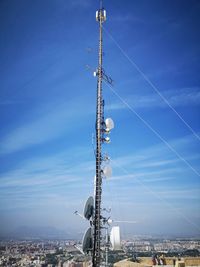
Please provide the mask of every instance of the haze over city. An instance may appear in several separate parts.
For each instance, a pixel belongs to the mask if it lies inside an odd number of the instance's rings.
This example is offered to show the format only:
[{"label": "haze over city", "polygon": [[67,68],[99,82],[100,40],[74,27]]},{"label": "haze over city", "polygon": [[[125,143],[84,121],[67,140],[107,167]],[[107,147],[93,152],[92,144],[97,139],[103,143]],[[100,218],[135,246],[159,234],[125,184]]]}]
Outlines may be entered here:
[{"label": "haze over city", "polygon": [[[0,55],[1,61],[0,84],[0,121],[1,125],[0,134],[0,237],[29,229],[49,229],[60,235],[64,233],[72,237],[81,235],[89,224],[73,213],[77,211],[82,212],[86,199],[93,194],[95,167],[94,146],[96,99],[96,79],[92,75],[97,65],[98,49],[98,25],[95,20],[95,12],[98,8],[98,0],[66,0],[20,1],[2,0],[0,4]],[[103,150],[109,154],[113,171],[112,177],[103,181],[103,208],[111,209],[112,220],[134,221],[134,224],[121,224],[122,236],[142,234],[200,236],[200,91],[199,64],[200,52],[199,17],[200,1],[173,0],[135,1],[105,0],[104,5],[107,12],[107,20],[104,26],[104,70],[114,81],[113,90],[104,82],[103,91],[105,102],[105,116],[113,119],[115,123],[111,136],[111,143],[103,146]]]}]

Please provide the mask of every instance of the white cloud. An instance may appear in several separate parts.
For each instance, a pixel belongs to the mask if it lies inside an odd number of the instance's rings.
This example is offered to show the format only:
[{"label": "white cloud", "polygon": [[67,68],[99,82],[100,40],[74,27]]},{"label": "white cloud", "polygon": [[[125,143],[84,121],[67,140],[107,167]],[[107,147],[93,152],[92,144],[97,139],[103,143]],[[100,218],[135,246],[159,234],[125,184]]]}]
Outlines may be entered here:
[{"label": "white cloud", "polygon": [[53,105],[49,108],[45,108],[43,107],[35,113],[35,118],[32,118],[27,122],[18,126],[9,133],[1,140],[0,144],[0,148],[1,154],[15,152],[28,147],[46,142],[55,138],[73,129],[75,121],[82,118],[82,116],[86,116],[90,113],[85,110],[84,114],[78,107],[80,107],[77,100],[73,102],[59,103]]},{"label": "white cloud", "polygon": [[[91,169],[94,164],[90,161],[79,161],[71,163],[72,155],[72,151],[68,149],[68,152],[63,153],[63,152],[55,154],[52,156],[33,158],[23,161],[17,169],[1,174],[0,177],[1,181],[0,188],[11,187],[17,187],[40,186],[49,186],[60,185],[73,184],[83,179],[82,175],[79,173],[91,171]],[[73,148],[76,156],[72,159],[83,157],[87,158],[85,157],[88,152],[88,148],[82,148],[81,149]]]},{"label": "white cloud", "polygon": [[[71,202],[73,202],[73,210],[82,209],[84,204],[84,200],[93,190],[93,172],[95,165],[94,161],[88,160],[88,148],[73,148],[75,158],[84,158],[84,162],[73,159],[73,164],[69,164],[69,159],[73,155],[71,151],[41,158],[28,159],[24,162],[14,171],[1,175],[0,194],[2,211],[6,205],[6,210],[20,209],[27,209],[31,210],[36,209],[40,211],[45,210],[57,210],[60,206],[67,212],[72,214]],[[186,188],[179,183],[179,186],[171,186],[171,182],[181,178],[183,182],[185,172],[185,168],[179,166],[176,158],[169,156],[163,148],[163,144],[159,144],[123,157],[117,158],[111,164],[114,170],[114,177],[104,183],[104,201],[115,210],[120,205],[123,207],[124,219],[128,219],[130,211],[135,209],[134,203],[145,209],[148,202],[150,214],[155,207],[159,209],[165,208],[165,213],[170,214],[176,210],[176,207],[182,207],[182,201],[193,201],[197,202],[199,199],[199,190],[193,186]],[[181,140],[173,140],[172,143],[179,146],[188,146],[194,140],[190,135]],[[138,209],[137,219],[142,217],[141,213]],[[130,210],[127,212],[127,203],[130,203]],[[121,219],[121,215],[115,215],[115,218]],[[169,204],[176,200],[176,204]],[[124,168],[127,172],[122,172]],[[188,210],[184,209],[183,213]]]},{"label": "white cloud", "polygon": [[199,200],[200,190],[200,188],[184,188],[178,189],[168,188],[167,190],[162,188],[159,192],[159,195],[166,199],[192,199]]},{"label": "white cloud", "polygon": [[[163,92],[162,93],[162,94],[166,99],[169,103],[171,105],[174,107],[187,106],[195,106],[200,105],[200,92],[199,88],[193,87],[195,88],[186,88],[171,90],[167,90]],[[169,108],[167,104],[163,101],[159,95],[155,93],[152,94],[146,95],[132,95],[128,97],[128,98],[124,100],[131,105],[134,109],[149,108]],[[107,106],[106,108],[110,110],[118,110],[127,108],[124,104],[119,101]]]},{"label": "white cloud", "polygon": [[[110,161],[116,174],[111,180],[126,181],[137,181],[138,180],[142,183],[155,185],[158,181],[161,185],[162,183],[170,180],[176,183],[181,179],[183,181],[188,179],[187,175],[193,175],[187,165],[185,164],[168,149],[164,144],[160,143],[160,144],[141,150],[135,152],[131,154],[119,157]],[[179,151],[187,151],[187,154],[183,153],[184,159],[188,161],[197,171],[199,167],[197,162],[200,160],[200,154],[194,154],[193,149],[190,153],[190,148],[196,144],[197,144],[197,140],[191,135],[182,138],[176,139],[169,141],[170,145],[175,149]],[[190,177],[192,183],[192,178],[197,179],[196,175]]]},{"label": "white cloud", "polygon": [[[175,162],[180,159],[176,157],[174,157],[174,155],[164,143],[160,142],[155,145],[147,147],[143,149],[138,150],[133,154],[131,154],[119,157],[115,159],[115,162],[123,166],[124,165],[136,163],[142,163],[151,164],[150,162],[154,161],[156,165],[162,165]],[[188,149],[193,145],[199,144],[198,140],[191,134],[192,135],[188,135],[173,139],[169,140],[168,141],[169,144],[176,149],[176,148],[180,150],[182,149],[186,149],[188,153],[187,158],[192,160],[197,158],[200,157],[200,155],[195,155],[193,150],[192,154],[189,154],[190,151]]]},{"label": "white cloud", "polygon": [[21,209],[28,207],[32,208],[37,207],[44,208],[48,206],[49,210],[53,202],[57,207],[61,204],[65,206],[73,201],[74,205],[80,206],[80,199],[82,195],[83,202],[90,191],[93,192],[93,178],[91,168],[91,162],[86,160],[86,156],[88,152],[88,148],[81,148],[74,148],[73,151],[76,152],[74,157],[79,158],[85,158],[85,163],[83,160],[71,162],[72,155],[72,151],[68,151],[64,153],[59,153],[51,156],[27,159],[26,161],[22,162],[20,166],[14,170],[0,175],[0,201],[1,203],[0,208],[2,211],[6,207],[7,210],[16,208]]}]

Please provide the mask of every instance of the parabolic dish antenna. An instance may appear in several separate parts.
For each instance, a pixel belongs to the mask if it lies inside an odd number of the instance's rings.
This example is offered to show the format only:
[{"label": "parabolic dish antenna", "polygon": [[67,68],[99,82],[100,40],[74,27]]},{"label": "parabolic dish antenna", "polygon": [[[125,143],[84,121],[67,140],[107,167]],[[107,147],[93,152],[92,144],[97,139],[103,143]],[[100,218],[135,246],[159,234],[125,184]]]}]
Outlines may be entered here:
[{"label": "parabolic dish antenna", "polygon": [[107,118],[105,121],[106,129],[109,131],[113,129],[114,127],[114,123],[112,119],[111,118]]},{"label": "parabolic dish antenna", "polygon": [[82,244],[82,249],[84,253],[88,253],[92,248],[92,231],[91,227],[87,229],[83,237]]},{"label": "parabolic dish antenna", "polygon": [[116,226],[112,227],[110,235],[110,241],[112,245],[112,249],[115,250],[119,250],[121,249],[120,240],[120,230],[119,226]]},{"label": "parabolic dish antenna", "polygon": [[103,169],[103,174],[106,176],[104,177],[110,178],[112,175],[112,169],[110,165],[106,165]]},{"label": "parabolic dish antenna", "polygon": [[84,217],[88,220],[92,217],[94,209],[94,200],[92,196],[90,196],[87,200],[84,207],[84,214],[83,212]]}]

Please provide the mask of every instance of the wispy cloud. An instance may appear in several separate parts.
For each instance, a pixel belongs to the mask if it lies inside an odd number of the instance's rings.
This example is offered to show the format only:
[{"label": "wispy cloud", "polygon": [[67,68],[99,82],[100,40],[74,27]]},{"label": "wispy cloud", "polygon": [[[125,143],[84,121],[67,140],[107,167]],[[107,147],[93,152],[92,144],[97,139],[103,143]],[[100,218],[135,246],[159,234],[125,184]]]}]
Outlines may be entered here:
[{"label": "wispy cloud", "polygon": [[[126,155],[116,158],[115,161],[122,164],[131,164],[140,162],[140,163],[152,161],[159,159],[159,163],[160,161],[162,166],[165,162],[165,164],[168,164],[170,160],[171,161],[170,163],[176,162],[179,159],[175,157],[175,155],[166,147],[164,143],[157,143],[157,144],[150,146],[144,148],[137,151],[133,154],[129,155],[130,154]],[[195,138],[193,135],[187,135],[181,137],[172,139],[167,141],[169,144],[176,149],[181,150],[187,150],[188,153],[187,158],[192,160],[193,159],[200,156],[199,154],[195,155],[193,150],[191,155],[189,148],[193,145],[199,145],[199,142]]]},{"label": "wispy cloud", "polygon": [[[174,107],[187,106],[195,106],[200,105],[200,89],[196,87],[192,87],[194,88],[186,88],[171,90],[169,90],[162,92],[163,96],[166,98],[170,105]],[[134,108],[138,109],[145,108],[145,109],[152,108],[168,108],[168,106],[158,95],[154,93],[155,94],[143,95],[132,95],[128,97],[126,101]],[[126,106],[119,102],[114,103],[107,106],[107,109],[112,110],[118,110],[126,108]]]},{"label": "wispy cloud", "polygon": [[[160,144],[137,151],[131,154],[122,156],[111,160],[114,169],[114,173],[116,173],[111,180],[116,180],[120,182],[124,181],[128,182],[132,181],[133,182],[138,180],[142,183],[155,185],[159,181],[159,185],[164,184],[168,181],[170,181],[174,184],[178,184],[180,180],[184,183],[188,180],[188,175],[191,175],[190,170],[187,165],[183,164],[184,163],[166,148],[161,142]],[[195,169],[199,169],[200,154],[198,153],[194,154],[193,150],[190,151],[191,146],[197,145],[197,140],[191,135],[181,138],[175,139],[168,142],[177,150],[184,154],[184,159],[188,161]],[[196,181],[197,176],[194,176],[194,181]],[[192,184],[192,176],[190,181]],[[184,152],[187,151],[187,154]]]},{"label": "wispy cloud", "polygon": [[[80,201],[80,195],[85,196],[92,186],[93,181],[91,167],[94,164],[87,160],[79,162],[78,160],[72,164],[71,161],[71,150],[66,153],[61,153],[50,156],[26,159],[19,167],[14,170],[0,175],[0,195],[1,203],[0,208],[3,209],[6,204],[7,209],[17,207],[19,208],[38,205],[46,205],[50,206],[52,201],[58,203],[62,202],[67,204],[74,199],[78,205]],[[78,149],[74,148],[75,154],[77,158],[82,157],[88,153],[88,148],[84,149],[82,147],[79,153]]]},{"label": "wispy cloud", "polygon": [[80,173],[84,171],[86,173],[90,172],[92,168],[93,162],[85,160],[80,162],[75,160],[81,156],[86,158],[86,155],[88,151],[88,148],[81,148],[80,153],[77,148],[73,148],[73,151],[76,152],[76,156],[73,159],[73,164],[71,161],[72,157],[71,155],[72,151],[58,153],[52,156],[30,158],[24,161],[15,169],[11,171],[4,173],[0,174],[1,185],[0,183],[0,188],[12,186],[26,187],[27,186],[37,186],[46,185],[50,186],[74,183],[74,182],[79,181],[84,178],[81,175],[79,176]]},{"label": "wispy cloud", "polygon": [[4,137],[1,140],[0,144],[0,148],[1,154],[15,152],[28,147],[46,142],[55,138],[63,134],[68,132],[73,129],[71,126],[75,121],[80,120],[82,116],[86,116],[90,113],[85,110],[84,114],[78,107],[78,100],[73,102],[59,103],[53,104],[50,108],[46,108],[42,107],[41,109],[34,112],[36,114],[31,114],[29,121],[19,125]]},{"label": "wispy cloud", "polygon": [[[52,156],[28,159],[22,163],[17,169],[1,175],[0,191],[1,207],[2,211],[6,205],[6,210],[21,209],[35,209],[40,210],[61,207],[69,212],[73,213],[73,209],[82,209],[83,203],[89,193],[93,192],[93,177],[95,164],[88,156],[88,148],[78,148],[73,148],[74,155],[71,151],[59,153]],[[163,144],[159,144],[116,159],[110,162],[114,170],[113,178],[107,181],[104,190],[105,202],[115,210],[117,205],[125,205],[126,209],[128,204],[132,209],[135,202],[140,207],[145,208],[147,202],[151,205],[150,210],[155,208],[162,209],[165,202],[178,201],[178,207],[184,201],[195,201],[195,204],[199,199],[199,190],[191,185],[186,188],[182,185],[177,186],[173,183],[179,179],[184,180],[185,170],[183,166],[180,167],[176,158],[170,156],[163,148]],[[181,140],[171,140],[174,145],[186,147],[194,140],[190,135]],[[141,213],[138,211],[137,218],[141,218]],[[70,158],[75,155],[73,159],[71,164]],[[76,160],[81,157],[84,161]],[[111,193],[107,190],[111,186]],[[118,214],[114,217],[121,218]],[[127,170],[124,174],[123,169]]]},{"label": "wispy cloud", "polygon": [[163,189],[159,191],[159,195],[165,198],[166,199],[194,199],[199,200],[200,190],[200,188],[185,188],[177,189],[169,188],[166,190]]}]

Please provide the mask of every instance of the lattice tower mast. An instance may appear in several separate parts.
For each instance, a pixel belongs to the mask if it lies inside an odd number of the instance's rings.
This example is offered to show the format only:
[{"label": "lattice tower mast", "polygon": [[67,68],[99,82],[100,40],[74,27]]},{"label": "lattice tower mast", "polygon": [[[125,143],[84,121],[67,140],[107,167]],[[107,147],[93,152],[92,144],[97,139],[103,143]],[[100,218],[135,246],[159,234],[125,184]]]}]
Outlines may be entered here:
[{"label": "lattice tower mast", "polygon": [[102,185],[102,152],[101,150],[103,141],[104,121],[104,103],[102,93],[102,88],[103,70],[102,66],[103,62],[103,47],[102,28],[102,24],[106,19],[106,13],[102,6],[102,1],[100,1],[100,9],[96,13],[96,19],[99,24],[99,47],[98,58],[97,81],[97,93],[96,116],[96,172],[95,189],[95,193],[94,222],[93,220],[94,226],[93,250],[92,257],[92,263],[93,267],[100,267],[101,261],[101,238],[102,240],[101,232],[102,224],[101,207]]}]

